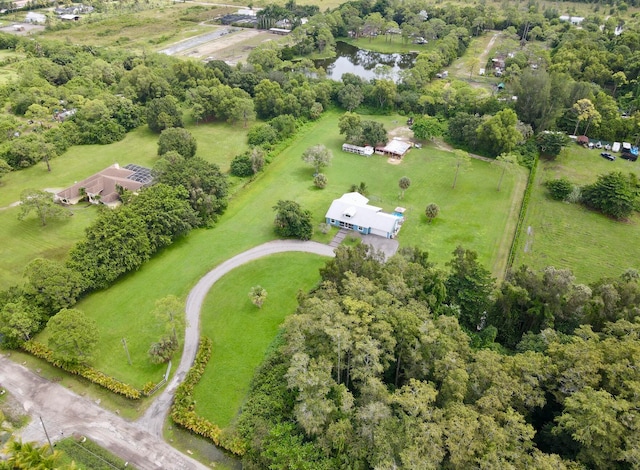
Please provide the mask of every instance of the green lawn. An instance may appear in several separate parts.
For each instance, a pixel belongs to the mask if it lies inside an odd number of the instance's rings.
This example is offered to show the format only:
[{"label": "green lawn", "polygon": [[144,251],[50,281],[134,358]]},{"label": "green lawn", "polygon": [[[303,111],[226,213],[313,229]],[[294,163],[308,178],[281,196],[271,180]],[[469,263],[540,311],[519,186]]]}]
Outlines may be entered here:
[{"label": "green lawn", "polygon": [[[240,267],[225,276],[211,290],[204,304],[201,317],[202,333],[213,340],[212,358],[200,383],[196,388],[195,397],[197,403],[196,412],[222,427],[228,426],[236,415],[245,397],[256,367],[262,362],[266,349],[273,340],[284,318],[296,310],[296,293],[301,290],[306,292],[320,280],[318,270],[328,258],[302,253],[288,253],[270,256]],[[252,304],[248,294],[251,288],[259,284],[266,289],[268,297],[260,310]]]},{"label": "green lawn", "polygon": [[514,265],[526,264],[538,270],[550,265],[560,268],[570,268],[580,282],[590,282],[606,276],[617,276],[630,267],[639,268],[640,247],[634,243],[640,234],[640,217],[636,214],[628,221],[621,222],[610,219],[598,213],[586,209],[580,205],[554,201],[549,198],[543,183],[548,180],[564,176],[576,184],[583,185],[595,181],[596,175],[613,171],[634,172],[640,175],[640,165],[636,162],[629,162],[619,158],[612,163],[599,156],[600,151],[583,149],[571,144],[556,161],[549,162],[541,161],[537,175]]},{"label": "green lawn", "polygon": [[[234,196],[227,211],[214,228],[194,231],[182,240],[160,253],[138,271],[123,278],[106,291],[93,294],[81,301],[77,307],[96,319],[101,326],[101,342],[95,367],[140,387],[148,380],[156,380],[162,369],[147,364],[146,353],[152,333],[145,324],[156,300],[170,294],[183,298],[202,275],[221,262],[247,249],[273,239],[273,207],[279,199],[294,199],[313,212],[315,226],[323,221],[325,213],[332,200],[348,190],[351,184],[365,181],[369,187],[371,202],[391,211],[399,204],[407,208],[407,220],[399,236],[401,245],[417,245],[430,250],[432,259],[439,262],[447,261],[458,243],[478,251],[481,260],[489,266],[494,266],[501,241],[505,241],[508,248],[512,234],[505,230],[516,184],[524,175],[506,176],[502,191],[496,191],[499,169],[485,162],[473,161],[471,170],[459,175],[457,189],[451,190],[454,172],[450,153],[430,148],[413,149],[401,165],[390,165],[384,157],[363,158],[339,151],[342,141],[337,130],[338,113],[329,113],[320,121],[309,125],[291,145],[277,157],[255,181]],[[305,148],[322,142],[334,151],[333,165],[325,169],[330,183],[325,190],[317,190],[312,183],[312,170],[300,158]],[[424,207],[430,202],[441,204],[441,215],[430,227],[423,215]],[[413,179],[403,201],[399,201],[398,179],[406,174]],[[134,366],[126,365],[120,341],[126,334]],[[388,129],[397,124],[399,116],[381,117]],[[318,234],[313,238],[325,242],[332,236]],[[144,334],[131,335],[133,330]]]},{"label": "green lawn", "polygon": [[434,49],[430,43],[422,45],[418,44],[414,44],[409,40],[406,44],[401,35],[392,35],[388,37],[382,34],[372,38],[360,38],[356,39],[346,38],[339,38],[339,40],[365,50],[383,53],[398,53],[421,52],[426,52]]},{"label": "green lawn", "polygon": [[52,219],[43,227],[36,215],[32,213],[22,221],[17,220],[20,208],[16,207],[0,210],[0,240],[11,241],[10,243],[0,243],[0,259],[2,259],[2,269],[0,269],[0,290],[22,283],[25,266],[35,258],[45,258],[63,261],[73,245],[83,237],[85,228],[95,219],[97,212],[95,207],[91,207],[81,204],[72,209],[72,216],[61,219]]}]

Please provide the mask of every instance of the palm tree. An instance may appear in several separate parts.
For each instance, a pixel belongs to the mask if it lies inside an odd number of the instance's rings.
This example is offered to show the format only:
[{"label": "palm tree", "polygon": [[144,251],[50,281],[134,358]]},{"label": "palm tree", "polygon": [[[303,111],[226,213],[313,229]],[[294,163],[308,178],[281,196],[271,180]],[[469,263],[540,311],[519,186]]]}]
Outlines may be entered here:
[{"label": "palm tree", "polygon": [[408,177],[404,176],[399,180],[399,187],[400,187],[402,191],[401,195],[401,199],[405,198],[404,197],[405,190],[409,188],[411,184],[411,180]]},{"label": "palm tree", "polygon": [[263,304],[267,297],[267,292],[264,288],[259,285],[252,287],[250,291],[249,296],[253,304],[259,308],[261,308]]}]

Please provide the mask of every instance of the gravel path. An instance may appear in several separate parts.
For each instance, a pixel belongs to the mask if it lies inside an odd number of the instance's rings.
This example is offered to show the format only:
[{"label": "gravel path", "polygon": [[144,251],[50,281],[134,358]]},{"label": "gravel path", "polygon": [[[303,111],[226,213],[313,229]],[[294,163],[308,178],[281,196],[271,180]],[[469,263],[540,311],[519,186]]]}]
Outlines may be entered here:
[{"label": "gravel path", "polygon": [[204,469],[209,468],[174,449],[162,439],[162,429],[176,389],[185,376],[195,358],[199,340],[199,319],[201,306],[208,292],[215,282],[234,268],[259,258],[273,254],[285,252],[306,252],[326,256],[334,256],[333,248],[319,243],[293,240],[276,240],[250,249],[224,262],[205,275],[189,293],[186,304],[186,319],[185,344],[182,358],[171,381],[137,422],[130,422],[63,387],[41,377],[4,356],[0,357],[0,383],[23,405],[24,409],[32,418],[31,422],[17,434],[24,441],[46,442],[42,426],[38,417],[42,418],[53,441],[74,433],[84,435],[142,470],[171,469]]}]

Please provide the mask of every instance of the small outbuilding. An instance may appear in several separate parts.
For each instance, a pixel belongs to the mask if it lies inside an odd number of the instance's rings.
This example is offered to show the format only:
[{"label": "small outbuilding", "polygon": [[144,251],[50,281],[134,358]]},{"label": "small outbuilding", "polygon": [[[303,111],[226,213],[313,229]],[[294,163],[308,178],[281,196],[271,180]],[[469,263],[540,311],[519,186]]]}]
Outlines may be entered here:
[{"label": "small outbuilding", "polygon": [[370,146],[366,146],[362,147],[350,144],[344,143],[341,149],[345,152],[352,153],[360,155],[369,156],[373,155],[374,151],[374,148]]},{"label": "small outbuilding", "polygon": [[408,142],[397,138],[393,138],[393,139],[383,146],[375,146],[375,153],[382,155],[386,155],[393,158],[401,159],[409,150],[413,146],[411,142]]},{"label": "small outbuilding", "polygon": [[33,24],[45,24],[47,19],[45,15],[40,13],[34,12],[28,12],[25,19],[25,22]]}]

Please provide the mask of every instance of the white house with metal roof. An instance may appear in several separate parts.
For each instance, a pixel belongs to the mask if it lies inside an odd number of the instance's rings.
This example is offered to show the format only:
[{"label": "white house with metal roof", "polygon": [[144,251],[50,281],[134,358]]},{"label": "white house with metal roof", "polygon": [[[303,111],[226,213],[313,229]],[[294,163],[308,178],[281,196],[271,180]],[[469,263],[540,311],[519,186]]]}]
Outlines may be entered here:
[{"label": "white house with metal roof", "polygon": [[351,230],[357,231],[362,234],[370,234],[388,238],[394,238],[399,231],[403,220],[402,215],[398,216],[383,212],[380,207],[368,205],[368,198],[356,192],[353,192],[345,194],[340,198],[333,201],[325,216],[327,224]]}]

